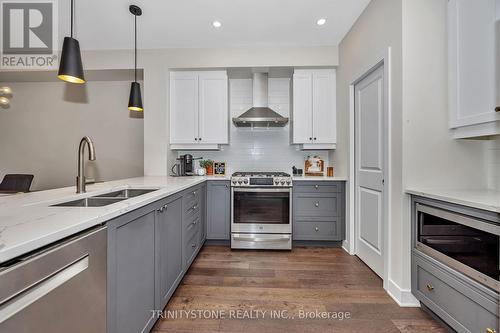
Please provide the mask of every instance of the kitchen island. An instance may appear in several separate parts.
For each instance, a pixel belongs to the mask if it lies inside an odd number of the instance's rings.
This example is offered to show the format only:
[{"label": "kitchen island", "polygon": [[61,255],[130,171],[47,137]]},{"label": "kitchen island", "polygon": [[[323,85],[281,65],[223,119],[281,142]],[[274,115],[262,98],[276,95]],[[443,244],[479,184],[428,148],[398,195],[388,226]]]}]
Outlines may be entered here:
[{"label": "kitchen island", "polygon": [[[75,194],[75,186],[51,190],[22,194],[0,198],[0,264],[7,261],[92,227],[98,225],[129,212],[209,180],[228,180],[228,178],[216,176],[207,176],[203,177],[142,177],[99,183],[88,186],[86,194]],[[102,207],[52,207],[52,205],[120,190],[128,188],[158,189],[157,190],[140,196]]]}]

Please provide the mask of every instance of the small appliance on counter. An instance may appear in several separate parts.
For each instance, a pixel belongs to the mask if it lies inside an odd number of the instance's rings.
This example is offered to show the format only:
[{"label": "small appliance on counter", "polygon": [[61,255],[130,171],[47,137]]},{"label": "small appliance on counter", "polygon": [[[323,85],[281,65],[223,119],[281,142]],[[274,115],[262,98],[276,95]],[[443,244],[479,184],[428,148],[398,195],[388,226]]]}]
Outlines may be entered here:
[{"label": "small appliance on counter", "polygon": [[204,157],[195,158],[190,154],[185,154],[176,159],[180,162],[175,164],[171,167],[172,176],[176,177],[181,176],[195,176],[194,161],[197,160],[201,159]]},{"label": "small appliance on counter", "polygon": [[311,157],[309,155],[305,162],[305,176],[324,176],[324,161],[318,156]]}]

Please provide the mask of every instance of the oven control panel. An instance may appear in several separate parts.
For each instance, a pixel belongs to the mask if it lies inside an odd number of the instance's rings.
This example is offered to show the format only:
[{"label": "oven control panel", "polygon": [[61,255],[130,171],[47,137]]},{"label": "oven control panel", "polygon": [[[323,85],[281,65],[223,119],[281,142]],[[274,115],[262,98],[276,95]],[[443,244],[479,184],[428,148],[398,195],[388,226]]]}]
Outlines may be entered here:
[{"label": "oven control panel", "polygon": [[292,177],[242,177],[232,177],[231,182],[232,186],[243,187],[292,187]]}]

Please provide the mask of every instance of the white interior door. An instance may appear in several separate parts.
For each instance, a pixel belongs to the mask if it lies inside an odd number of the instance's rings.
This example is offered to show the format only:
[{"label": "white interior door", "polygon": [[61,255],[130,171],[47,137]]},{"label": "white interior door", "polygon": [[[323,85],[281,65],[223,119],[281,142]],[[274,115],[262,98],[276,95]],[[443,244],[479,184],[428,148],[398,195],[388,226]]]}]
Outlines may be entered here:
[{"label": "white interior door", "polygon": [[372,72],[355,86],[355,189],[356,253],[375,273],[383,277],[384,263],[383,257],[384,251],[383,245],[384,241],[384,126],[384,69],[382,65],[381,67]]}]

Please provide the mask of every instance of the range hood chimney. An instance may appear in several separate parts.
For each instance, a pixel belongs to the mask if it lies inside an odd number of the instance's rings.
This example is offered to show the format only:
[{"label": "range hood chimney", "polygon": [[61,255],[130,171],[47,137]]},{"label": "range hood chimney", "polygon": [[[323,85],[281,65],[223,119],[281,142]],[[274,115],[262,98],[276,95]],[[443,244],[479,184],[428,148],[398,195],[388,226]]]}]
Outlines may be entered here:
[{"label": "range hood chimney", "polygon": [[233,123],[238,127],[282,127],[286,125],[289,119],[280,115],[268,107],[268,73],[253,73],[253,107],[242,114],[239,117],[233,118]]}]

